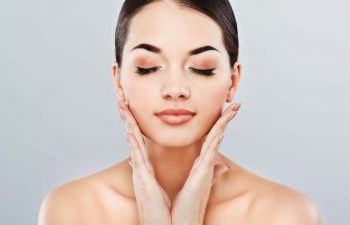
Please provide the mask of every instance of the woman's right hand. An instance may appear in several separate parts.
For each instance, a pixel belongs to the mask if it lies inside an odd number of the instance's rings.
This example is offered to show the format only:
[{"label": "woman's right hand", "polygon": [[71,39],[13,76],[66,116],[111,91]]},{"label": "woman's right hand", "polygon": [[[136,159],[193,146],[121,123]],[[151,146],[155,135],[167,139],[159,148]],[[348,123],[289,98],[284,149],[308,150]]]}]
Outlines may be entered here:
[{"label": "woman's right hand", "polygon": [[142,225],[171,225],[171,203],[169,198],[165,191],[158,183],[154,175],[153,167],[148,159],[147,152],[145,148],[142,134],[137,124],[135,119],[130,111],[128,106],[123,102],[120,102],[119,106],[121,111],[122,117],[125,122],[126,128],[126,137],[130,145],[132,159],[129,163],[133,169],[133,182],[139,215],[140,223]]}]

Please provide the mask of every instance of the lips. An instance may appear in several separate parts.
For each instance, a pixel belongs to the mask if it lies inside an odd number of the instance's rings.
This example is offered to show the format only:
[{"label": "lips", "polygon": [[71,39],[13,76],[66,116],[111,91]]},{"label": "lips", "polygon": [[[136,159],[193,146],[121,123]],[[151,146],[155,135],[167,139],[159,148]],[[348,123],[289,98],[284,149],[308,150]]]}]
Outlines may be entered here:
[{"label": "lips", "polygon": [[193,117],[195,114],[194,112],[184,109],[168,109],[155,113],[158,117],[161,120],[166,123],[171,124],[181,124],[186,122],[193,118]]}]

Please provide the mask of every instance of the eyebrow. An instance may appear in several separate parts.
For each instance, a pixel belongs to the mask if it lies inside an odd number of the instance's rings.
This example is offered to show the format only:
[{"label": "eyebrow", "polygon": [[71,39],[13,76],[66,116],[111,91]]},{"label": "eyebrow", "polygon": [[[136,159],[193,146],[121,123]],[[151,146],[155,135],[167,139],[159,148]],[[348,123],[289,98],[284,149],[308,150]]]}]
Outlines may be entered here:
[{"label": "eyebrow", "polygon": [[[136,49],[144,49],[154,53],[161,54],[161,49],[155,46],[149,44],[143,43],[142,43],[133,48],[130,52]],[[206,51],[213,50],[220,52],[219,50],[211,46],[208,45],[197,48],[193,49],[194,50],[189,51],[188,55],[190,56],[199,54]]]}]

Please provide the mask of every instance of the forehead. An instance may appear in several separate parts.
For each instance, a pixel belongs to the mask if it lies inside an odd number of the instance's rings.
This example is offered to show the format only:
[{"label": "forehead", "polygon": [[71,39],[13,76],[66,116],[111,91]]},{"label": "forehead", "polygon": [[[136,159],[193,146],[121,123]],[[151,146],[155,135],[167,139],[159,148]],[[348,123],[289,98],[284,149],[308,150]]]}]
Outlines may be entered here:
[{"label": "forehead", "polygon": [[161,1],[148,4],[132,18],[129,28],[127,40],[125,44],[124,50],[128,53],[132,48],[141,43],[150,43],[158,46],[168,52],[185,54],[189,50],[201,46],[210,45],[223,52],[224,48],[221,29],[218,24],[208,16],[190,8],[181,8],[173,3],[172,4],[167,1]]}]

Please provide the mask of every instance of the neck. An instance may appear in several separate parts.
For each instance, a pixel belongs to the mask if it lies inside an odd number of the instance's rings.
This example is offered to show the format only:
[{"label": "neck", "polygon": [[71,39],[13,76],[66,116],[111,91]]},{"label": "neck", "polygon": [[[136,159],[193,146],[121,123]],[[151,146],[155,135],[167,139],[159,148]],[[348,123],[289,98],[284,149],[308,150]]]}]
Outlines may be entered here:
[{"label": "neck", "polygon": [[182,188],[188,177],[190,171],[193,165],[196,158],[200,155],[201,147],[205,140],[206,136],[188,146],[180,147],[175,147],[163,146],[144,136],[145,144],[146,150],[147,148],[148,157],[152,165],[154,170],[155,176],[159,184],[165,191],[168,195],[172,202],[178,193]]}]

